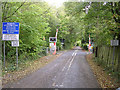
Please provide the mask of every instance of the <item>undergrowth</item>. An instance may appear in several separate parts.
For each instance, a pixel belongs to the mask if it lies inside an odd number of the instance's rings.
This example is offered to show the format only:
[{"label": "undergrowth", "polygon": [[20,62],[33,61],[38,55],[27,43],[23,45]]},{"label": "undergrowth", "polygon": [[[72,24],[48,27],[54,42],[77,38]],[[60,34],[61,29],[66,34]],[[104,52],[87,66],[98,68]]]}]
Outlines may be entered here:
[{"label": "undergrowth", "polygon": [[102,62],[104,61],[94,56],[92,57],[94,58],[93,61],[97,63],[97,65],[102,67],[103,69],[104,67],[104,72],[105,70],[108,75],[111,75],[112,78],[115,78],[116,82],[119,83],[120,83],[120,71],[118,70],[119,71],[115,70],[114,70],[113,66],[106,66],[108,65],[104,62]]}]

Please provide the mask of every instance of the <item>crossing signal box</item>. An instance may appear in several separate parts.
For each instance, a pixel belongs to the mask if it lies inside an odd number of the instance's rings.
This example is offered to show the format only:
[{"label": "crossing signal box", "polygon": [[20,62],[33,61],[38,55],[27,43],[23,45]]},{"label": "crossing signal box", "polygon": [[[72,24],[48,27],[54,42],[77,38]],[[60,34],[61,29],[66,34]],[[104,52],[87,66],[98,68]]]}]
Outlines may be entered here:
[{"label": "crossing signal box", "polygon": [[49,37],[49,42],[57,42],[57,38],[55,37]]}]

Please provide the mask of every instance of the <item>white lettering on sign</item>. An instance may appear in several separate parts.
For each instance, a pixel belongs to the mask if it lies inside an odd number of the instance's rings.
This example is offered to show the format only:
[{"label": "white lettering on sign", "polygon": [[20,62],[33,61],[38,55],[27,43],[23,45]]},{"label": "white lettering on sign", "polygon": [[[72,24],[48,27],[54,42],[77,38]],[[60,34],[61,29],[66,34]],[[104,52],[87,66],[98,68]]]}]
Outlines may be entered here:
[{"label": "white lettering on sign", "polygon": [[2,40],[10,41],[13,40],[19,40],[19,34],[3,34],[2,36]]},{"label": "white lettering on sign", "polygon": [[14,47],[18,47],[19,45],[19,41],[11,41],[12,46]]}]

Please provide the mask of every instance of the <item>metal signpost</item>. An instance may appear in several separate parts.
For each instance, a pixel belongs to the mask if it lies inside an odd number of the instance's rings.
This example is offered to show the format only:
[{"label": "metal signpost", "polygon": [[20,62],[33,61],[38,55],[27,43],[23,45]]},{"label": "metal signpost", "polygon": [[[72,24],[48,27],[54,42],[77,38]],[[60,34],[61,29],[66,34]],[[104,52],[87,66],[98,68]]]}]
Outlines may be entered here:
[{"label": "metal signpost", "polygon": [[3,22],[2,35],[2,39],[4,42],[4,68],[5,66],[5,41],[13,41],[11,43],[13,47],[16,47],[16,53],[17,65],[18,68],[18,53],[19,39],[19,23],[17,22]]},{"label": "metal signpost", "polygon": [[19,41],[18,40],[16,41],[11,41],[11,43],[12,47],[16,47],[16,57],[17,69],[18,67],[18,51]]},{"label": "metal signpost", "polygon": [[4,68],[5,66],[5,40],[4,42]]},{"label": "metal signpost", "polygon": [[[113,65],[114,65],[114,61],[115,51],[115,46],[118,46],[119,44],[119,40],[111,40],[111,46],[113,46],[113,56],[112,61],[113,59],[112,64]],[[112,70],[113,70],[113,69],[112,68]]]}]

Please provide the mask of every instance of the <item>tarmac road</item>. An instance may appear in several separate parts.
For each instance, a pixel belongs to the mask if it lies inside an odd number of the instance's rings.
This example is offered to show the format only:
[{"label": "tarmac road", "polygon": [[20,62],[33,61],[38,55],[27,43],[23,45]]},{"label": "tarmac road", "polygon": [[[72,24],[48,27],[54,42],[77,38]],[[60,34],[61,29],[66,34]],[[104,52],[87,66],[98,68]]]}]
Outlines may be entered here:
[{"label": "tarmac road", "polygon": [[96,78],[94,76],[93,72],[92,72],[88,63],[86,60],[85,56],[87,53],[88,52],[84,52],[79,48],[81,47],[76,47],[75,49],[71,50],[68,51],[62,54],[62,55],[52,62],[48,64],[44,67],[33,73],[18,81],[8,85],[5,85],[5,88],[100,88],[99,84],[97,82]]}]

